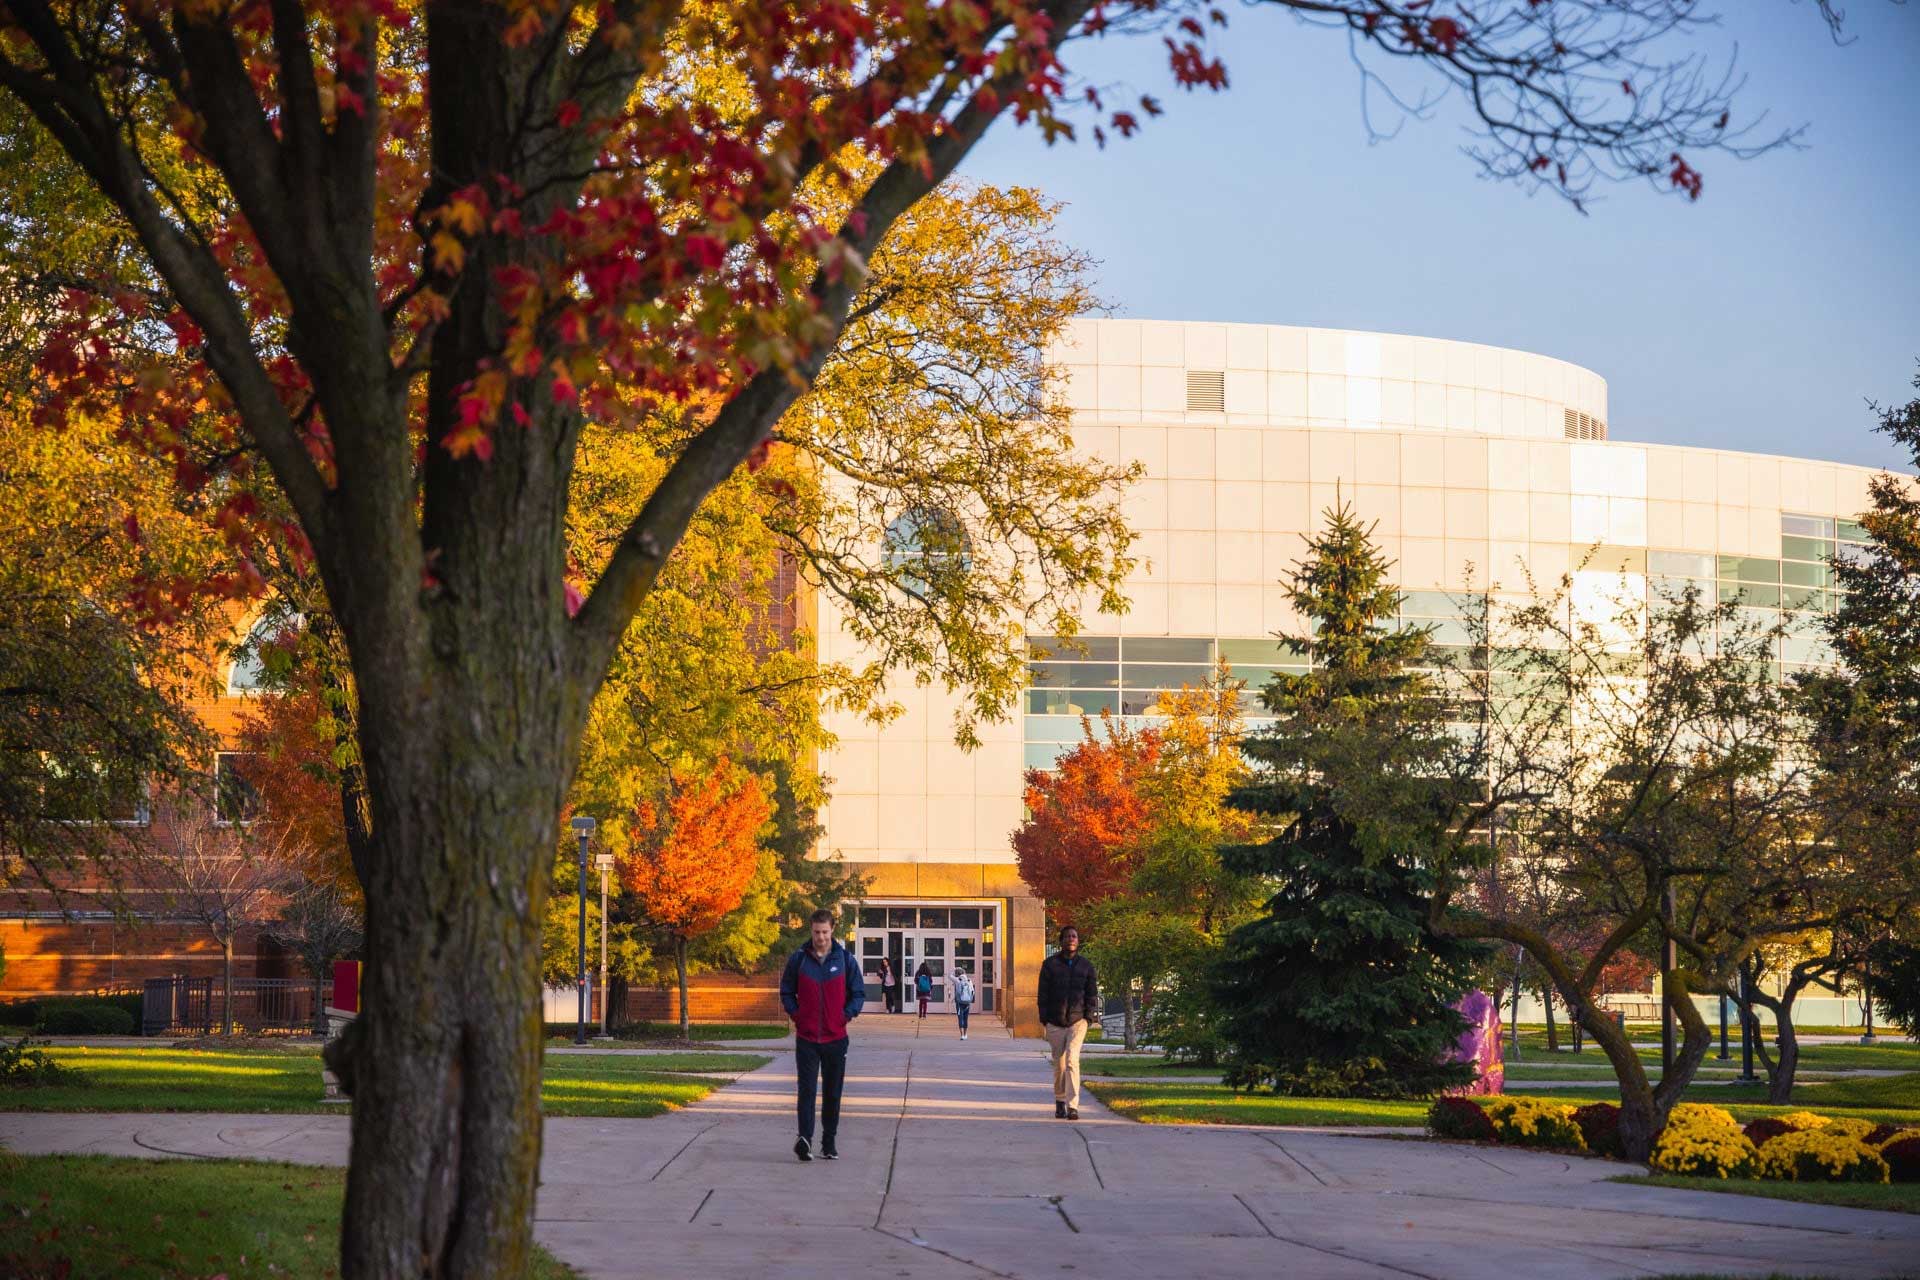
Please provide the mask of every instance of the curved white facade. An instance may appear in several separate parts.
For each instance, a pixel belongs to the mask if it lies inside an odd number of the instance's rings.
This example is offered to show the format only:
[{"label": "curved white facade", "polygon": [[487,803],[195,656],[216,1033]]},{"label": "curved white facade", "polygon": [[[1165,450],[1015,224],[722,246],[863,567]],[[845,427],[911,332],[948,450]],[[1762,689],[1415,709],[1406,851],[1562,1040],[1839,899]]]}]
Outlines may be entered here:
[{"label": "curved white facade", "polygon": [[[1651,589],[1686,578],[1721,584],[1758,608],[1785,608],[1810,621],[1825,602],[1823,564],[1866,502],[1871,469],[1816,461],[1620,439],[1632,426],[1609,423],[1606,382],[1594,372],[1547,356],[1445,340],[1294,327],[1090,319],[1076,322],[1056,352],[1080,450],[1115,462],[1141,462],[1145,476],[1124,498],[1141,565],[1126,587],[1133,606],[1123,617],[1084,616],[1085,634],[1104,639],[1085,666],[1039,674],[1054,690],[1035,689],[1008,723],[984,727],[982,749],[966,754],[951,744],[951,703],[936,690],[896,689],[907,714],[880,730],[845,716],[830,725],[841,741],[823,766],[833,781],[824,848],[872,869],[875,901],[999,900],[1011,907],[1009,943],[1039,948],[1037,904],[1021,905],[1007,837],[1021,820],[1022,772],[1077,736],[1076,710],[1139,712],[1156,679],[1171,684],[1205,652],[1256,667],[1272,632],[1298,628],[1280,583],[1304,552],[1304,536],[1341,497],[1371,522],[1415,616],[1446,624],[1445,593],[1521,586],[1523,564],[1540,583],[1587,565],[1588,587]],[[820,649],[828,659],[856,657],[822,601]],[[1783,663],[1817,661],[1819,644],[1810,634],[1781,652]],[[1015,983],[1028,963],[1013,955]]]}]

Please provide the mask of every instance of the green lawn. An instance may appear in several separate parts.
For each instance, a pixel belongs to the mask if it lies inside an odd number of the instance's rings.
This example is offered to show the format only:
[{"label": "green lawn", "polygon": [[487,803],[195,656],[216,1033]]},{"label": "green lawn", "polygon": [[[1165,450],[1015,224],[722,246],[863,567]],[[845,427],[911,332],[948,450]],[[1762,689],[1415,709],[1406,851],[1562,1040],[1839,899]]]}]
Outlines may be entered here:
[{"label": "green lawn", "polygon": [[[110,1276],[138,1280],[187,1280],[191,1277],[271,1277],[316,1280],[337,1275],[339,1226],[344,1192],[343,1170],[247,1161],[142,1160],[93,1156],[17,1156],[0,1153],[0,1275],[27,1280]],[[579,1274],[538,1248],[528,1276],[536,1280],[566,1280]]]},{"label": "green lawn", "polygon": [[[1903,1039],[1887,1038],[1873,1045],[1845,1044],[1802,1044],[1799,1065],[1800,1072],[1869,1069],[1920,1071],[1920,1045]],[[1520,1055],[1506,1058],[1509,1075],[1529,1064],[1545,1062],[1605,1064],[1604,1054],[1590,1040],[1580,1054],[1572,1053],[1563,1037],[1561,1049],[1550,1054],[1546,1049],[1543,1036],[1522,1034]],[[1729,1060],[1717,1059],[1717,1042],[1702,1062],[1702,1067],[1740,1068],[1741,1056],[1737,1039],[1731,1043]],[[1637,1051],[1641,1061],[1657,1065],[1662,1060],[1655,1030],[1654,1043]],[[1757,1074],[1765,1074],[1756,1054],[1754,1069]]]},{"label": "green lawn", "polygon": [[[1268,1125],[1343,1125],[1366,1126],[1422,1125],[1429,1105],[1421,1101],[1282,1097],[1264,1093],[1237,1093],[1205,1080],[1137,1082],[1088,1078],[1087,1087],[1117,1113],[1147,1123],[1222,1123]],[[1846,1081],[1806,1089],[1792,1106],[1766,1105],[1764,1086],[1704,1087],[1690,1091],[1689,1099],[1725,1106],[1740,1120],[1798,1110],[1837,1112],[1875,1121],[1920,1124],[1920,1072],[1908,1075]],[[1593,1085],[1530,1095],[1549,1101],[1575,1104],[1597,1100],[1618,1101],[1618,1089]]]},{"label": "green lawn", "polygon": [[1853,1208],[1873,1209],[1920,1214],[1920,1184],[1813,1183],[1723,1179],[1666,1175],[1619,1176],[1611,1181],[1628,1185],[1645,1185],[1720,1192]]},{"label": "green lawn", "polygon": [[1083,1076],[1093,1077],[1168,1076],[1218,1081],[1221,1073],[1219,1068],[1168,1064],[1156,1053],[1150,1054],[1121,1056],[1109,1054],[1083,1055],[1082,1062]]},{"label": "green lawn", "polygon": [[[0,1111],[175,1111],[326,1112],[343,1108],[322,1102],[319,1055],[315,1050],[194,1050],[57,1047],[47,1051],[59,1062],[84,1071],[87,1085],[0,1090]],[[725,1081],[688,1073],[746,1071],[765,1064],[770,1059],[752,1054],[691,1053],[645,1056],[570,1054],[548,1056],[542,1102],[548,1115],[650,1116],[696,1101]]]}]

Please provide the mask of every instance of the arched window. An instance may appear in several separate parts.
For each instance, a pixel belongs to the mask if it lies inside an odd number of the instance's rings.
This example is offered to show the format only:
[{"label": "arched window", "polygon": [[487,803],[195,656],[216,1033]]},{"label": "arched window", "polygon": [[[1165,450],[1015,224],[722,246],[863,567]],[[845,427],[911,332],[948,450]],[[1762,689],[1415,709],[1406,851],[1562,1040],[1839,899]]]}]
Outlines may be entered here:
[{"label": "arched window", "polygon": [[970,563],[970,542],[962,522],[947,509],[915,505],[887,524],[884,540],[884,563],[899,585],[914,594],[925,595],[930,580],[937,577],[950,566],[957,566],[963,573]]},{"label": "arched window", "polygon": [[289,616],[271,611],[254,623],[245,641],[231,650],[227,690],[230,695],[242,695],[260,691],[266,684],[266,671],[261,646],[272,642],[284,632],[300,627],[301,619],[298,615]]}]

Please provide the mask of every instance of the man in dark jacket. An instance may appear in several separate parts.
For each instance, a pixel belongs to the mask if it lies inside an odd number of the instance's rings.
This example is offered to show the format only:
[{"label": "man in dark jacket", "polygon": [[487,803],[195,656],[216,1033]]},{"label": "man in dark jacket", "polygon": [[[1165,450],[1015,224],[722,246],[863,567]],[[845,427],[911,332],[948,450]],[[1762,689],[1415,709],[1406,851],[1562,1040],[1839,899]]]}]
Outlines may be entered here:
[{"label": "man in dark jacket", "polygon": [[1100,1008],[1094,964],[1079,955],[1080,933],[1070,925],[1060,930],[1060,949],[1044,961],[1039,972],[1037,1006],[1044,1033],[1052,1052],[1056,1117],[1077,1121],[1080,1086],[1080,1059],[1082,1043]]},{"label": "man in dark jacket", "polygon": [[820,1121],[823,1159],[837,1160],[836,1137],[848,1049],[847,1023],[860,1014],[865,1000],[865,984],[856,959],[833,938],[833,913],[823,909],[812,914],[810,944],[796,951],[785,966],[780,985],[781,1002],[796,1031],[799,1133],[793,1150],[800,1161],[811,1161],[815,1119],[816,1081],[823,1085]]}]

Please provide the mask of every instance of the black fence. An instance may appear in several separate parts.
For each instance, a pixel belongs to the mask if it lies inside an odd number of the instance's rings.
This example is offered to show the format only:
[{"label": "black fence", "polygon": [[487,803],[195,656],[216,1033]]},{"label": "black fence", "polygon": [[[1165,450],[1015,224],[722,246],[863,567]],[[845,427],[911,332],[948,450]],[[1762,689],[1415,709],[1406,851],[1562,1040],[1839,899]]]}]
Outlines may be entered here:
[{"label": "black fence", "polygon": [[[177,977],[146,979],[143,991],[142,1035],[209,1034],[225,1026],[225,994],[219,977]],[[316,1028],[318,987],[309,979],[247,979],[233,980],[233,1018],[235,1029],[258,1033],[312,1033]]]}]

